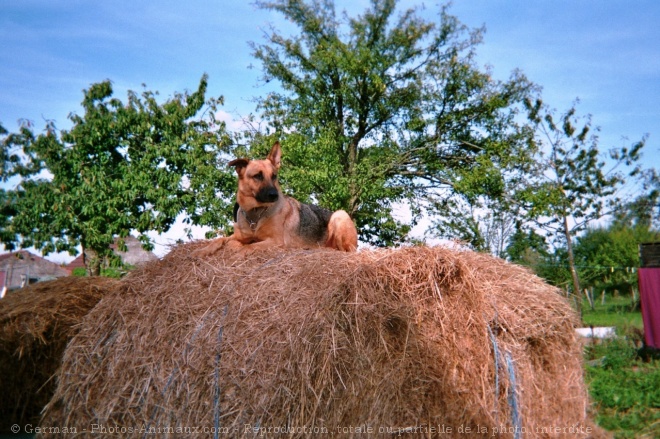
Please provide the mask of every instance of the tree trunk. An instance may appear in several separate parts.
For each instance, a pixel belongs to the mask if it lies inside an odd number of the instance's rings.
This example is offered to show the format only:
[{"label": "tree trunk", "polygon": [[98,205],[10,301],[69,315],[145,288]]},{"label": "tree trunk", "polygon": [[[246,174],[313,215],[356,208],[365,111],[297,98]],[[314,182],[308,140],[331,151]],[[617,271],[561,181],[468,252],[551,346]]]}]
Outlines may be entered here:
[{"label": "tree trunk", "polygon": [[589,302],[590,308],[593,312],[595,309],[594,296],[593,291],[593,287],[589,287],[591,288],[585,289],[585,291],[586,295]]},{"label": "tree trunk", "polygon": [[348,145],[347,158],[347,171],[349,178],[349,197],[347,209],[349,216],[354,217],[357,212],[359,203],[359,191],[356,180],[357,149],[358,144],[361,138],[357,133]]},{"label": "tree trunk", "polygon": [[568,218],[564,215],[564,232],[566,240],[569,263],[569,267],[572,279],[573,285],[573,293],[576,298],[576,306],[578,314],[582,317],[582,304],[581,306],[582,298],[580,292],[580,284],[578,274],[575,267],[575,263],[572,245],[572,239],[570,234],[570,230],[568,226]]},{"label": "tree trunk", "polygon": [[83,247],[83,261],[85,265],[88,276],[100,276],[100,268],[101,262],[98,256],[97,252],[91,249]]}]

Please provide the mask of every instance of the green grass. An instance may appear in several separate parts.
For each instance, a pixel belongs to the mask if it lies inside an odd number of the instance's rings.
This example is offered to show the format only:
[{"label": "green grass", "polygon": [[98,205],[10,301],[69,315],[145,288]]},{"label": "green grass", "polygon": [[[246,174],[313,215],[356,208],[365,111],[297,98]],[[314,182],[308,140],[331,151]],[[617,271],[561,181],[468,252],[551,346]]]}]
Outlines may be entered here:
[{"label": "green grass", "polygon": [[583,326],[615,326],[619,338],[604,341],[600,344],[590,344],[585,348],[586,372],[586,379],[596,414],[596,421],[600,426],[613,433],[616,439],[641,438],[660,438],[660,354],[641,349],[642,344],[643,324],[642,317],[637,304],[633,302],[631,297],[622,295],[618,297],[607,296],[605,305],[597,298],[594,310],[591,310],[588,301],[583,303]]},{"label": "green grass", "polygon": [[586,361],[601,359],[596,366],[586,366],[586,379],[596,411],[596,422],[602,427],[614,433],[614,438],[653,438],[660,437],[660,355],[643,357],[630,341],[622,337],[599,345],[588,346],[585,353]]},{"label": "green grass", "polygon": [[[104,277],[119,278],[123,277],[127,272],[134,268],[133,266],[127,265],[123,267],[112,267],[102,268],[100,275]],[[72,275],[75,276],[83,277],[87,276],[87,270],[83,267],[78,267],[73,270]]]},{"label": "green grass", "polygon": [[599,297],[595,302],[595,310],[591,310],[588,302],[583,302],[583,316],[582,318],[584,326],[615,326],[619,334],[629,328],[633,327],[640,330],[643,329],[643,325],[641,313],[632,300],[630,296],[626,296],[612,297],[608,296],[604,305],[601,302]]}]

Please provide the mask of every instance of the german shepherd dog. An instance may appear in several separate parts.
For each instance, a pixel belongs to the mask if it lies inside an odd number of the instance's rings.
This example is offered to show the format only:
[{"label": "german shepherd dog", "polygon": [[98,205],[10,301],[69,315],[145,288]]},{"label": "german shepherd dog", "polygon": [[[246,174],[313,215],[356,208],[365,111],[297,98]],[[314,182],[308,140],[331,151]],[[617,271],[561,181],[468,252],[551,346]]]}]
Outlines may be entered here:
[{"label": "german shepherd dog", "polygon": [[225,247],[250,252],[276,246],[291,248],[327,247],[343,251],[351,252],[357,250],[357,230],[349,215],[343,210],[332,212],[317,206],[305,204],[282,194],[277,177],[281,162],[281,147],[278,141],[272,147],[269,154],[265,160],[251,160],[240,158],[230,161],[227,165],[235,167],[238,177],[237,202],[234,209],[234,233],[229,236],[215,239],[206,246],[195,252],[195,256],[208,256]]}]

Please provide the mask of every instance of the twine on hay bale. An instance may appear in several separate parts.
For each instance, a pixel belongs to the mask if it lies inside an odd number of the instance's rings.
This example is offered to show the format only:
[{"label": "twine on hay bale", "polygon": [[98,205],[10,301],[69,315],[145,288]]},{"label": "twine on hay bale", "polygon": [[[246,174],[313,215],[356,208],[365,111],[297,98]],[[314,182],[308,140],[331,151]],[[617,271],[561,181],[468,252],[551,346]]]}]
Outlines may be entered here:
[{"label": "twine on hay bale", "polygon": [[50,399],[55,389],[55,382],[52,378],[59,366],[67,343],[77,330],[77,325],[87,313],[118,281],[106,278],[67,277],[35,284],[9,294],[0,301],[0,388],[3,394],[0,400],[0,432],[8,431],[12,425],[36,424],[43,408]]},{"label": "twine on hay bale", "polygon": [[566,437],[570,427],[600,435],[587,416],[588,400],[583,380],[581,351],[574,332],[576,316],[558,292],[524,269],[483,254],[439,248],[420,247],[347,253],[324,250],[271,251],[240,258],[222,253],[204,260],[189,255],[200,243],[177,246],[166,258],[130,273],[114,295],[104,297],[87,316],[66,351],[56,393],[46,409],[42,426],[60,425],[117,429],[124,436],[140,437],[152,433],[167,436],[203,431],[209,436],[238,437],[284,433],[291,437],[314,437],[323,432],[344,436],[389,436],[404,433],[462,437],[477,436],[521,437]]}]

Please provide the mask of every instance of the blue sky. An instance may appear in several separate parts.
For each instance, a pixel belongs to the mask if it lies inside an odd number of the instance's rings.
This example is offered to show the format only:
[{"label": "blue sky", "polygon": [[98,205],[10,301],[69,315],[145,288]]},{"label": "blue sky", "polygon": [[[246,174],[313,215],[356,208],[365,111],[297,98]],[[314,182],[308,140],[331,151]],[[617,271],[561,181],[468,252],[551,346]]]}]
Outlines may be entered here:
[{"label": "blue sky", "polygon": [[[143,83],[166,98],[176,92],[195,89],[202,74],[209,74],[209,95],[225,97],[224,111],[236,119],[255,111],[251,99],[267,91],[258,85],[259,65],[251,56],[248,41],[261,42],[264,30],[271,24],[283,30],[291,28],[278,14],[256,9],[249,1],[179,0],[115,0],[104,2],[81,0],[0,0],[0,122],[11,131],[16,131],[18,118],[32,120],[39,131],[45,126],[45,119],[55,120],[57,128],[69,128],[67,114],[81,111],[82,90],[104,79],[112,79],[117,97],[124,100],[128,89],[139,91]],[[645,163],[660,169],[660,3],[656,0],[605,0],[596,2],[584,0],[455,0],[449,11],[470,27],[486,26],[485,42],[477,49],[479,64],[492,66],[495,77],[505,80],[513,69],[519,68],[533,81],[543,87],[543,99],[552,107],[564,111],[579,97],[578,114],[592,114],[594,125],[601,127],[601,149],[632,143],[646,133],[650,135],[645,151]],[[433,21],[439,9],[437,2],[401,0],[399,9],[425,4],[420,14]],[[337,9],[352,15],[362,12],[369,2],[365,0],[337,0]]]}]

